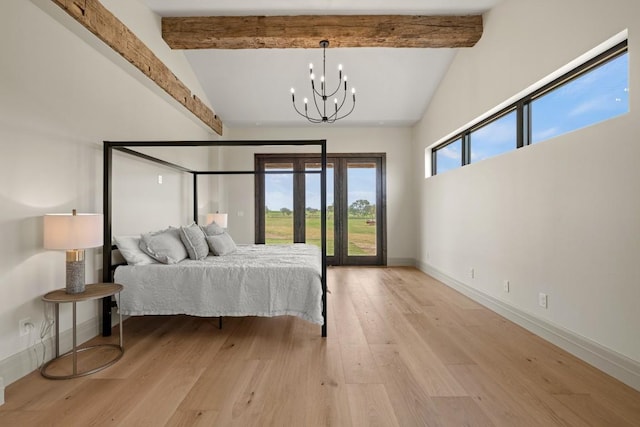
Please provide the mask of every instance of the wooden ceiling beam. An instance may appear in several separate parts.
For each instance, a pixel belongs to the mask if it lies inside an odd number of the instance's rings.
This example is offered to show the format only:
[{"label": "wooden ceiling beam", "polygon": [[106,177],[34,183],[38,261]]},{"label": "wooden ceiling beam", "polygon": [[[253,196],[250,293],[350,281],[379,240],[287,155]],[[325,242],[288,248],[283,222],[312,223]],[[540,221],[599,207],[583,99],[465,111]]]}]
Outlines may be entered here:
[{"label": "wooden ceiling beam", "polygon": [[323,39],[329,40],[332,47],[383,47],[406,48],[453,48],[474,46],[483,33],[482,15],[452,16],[374,15],[306,15],[302,16],[218,16],[196,17],[162,17],[162,36],[172,49],[249,49],[272,48],[316,48]]},{"label": "wooden ceiling beam", "polygon": [[135,34],[97,0],[51,0],[64,10],[72,17],[137,68],[173,98],[219,135],[222,135],[223,125],[219,117],[190,90]]}]

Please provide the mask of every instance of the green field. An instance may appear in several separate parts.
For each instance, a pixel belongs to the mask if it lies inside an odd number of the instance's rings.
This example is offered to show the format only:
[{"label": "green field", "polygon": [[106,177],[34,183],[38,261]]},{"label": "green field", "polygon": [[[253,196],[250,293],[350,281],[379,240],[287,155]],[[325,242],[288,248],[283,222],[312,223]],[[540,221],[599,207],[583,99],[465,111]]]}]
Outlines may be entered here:
[{"label": "green field", "polygon": [[[367,219],[360,217],[348,219],[349,241],[349,246],[348,255],[376,255],[376,226],[367,224]],[[279,212],[269,212],[265,219],[265,241],[269,244],[284,244],[293,242],[293,215],[284,215]],[[306,216],[306,242],[315,245],[320,246],[320,216]],[[334,225],[333,216],[327,218],[327,255],[334,255]]]}]

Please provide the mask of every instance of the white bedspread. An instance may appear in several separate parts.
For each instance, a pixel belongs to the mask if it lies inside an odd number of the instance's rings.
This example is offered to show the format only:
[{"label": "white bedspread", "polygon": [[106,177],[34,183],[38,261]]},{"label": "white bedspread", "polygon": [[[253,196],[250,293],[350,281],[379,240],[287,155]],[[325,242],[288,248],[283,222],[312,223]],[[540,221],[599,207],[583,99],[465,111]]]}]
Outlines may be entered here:
[{"label": "white bedspread", "polygon": [[238,245],[238,250],[234,253],[219,257],[210,256],[200,261],[188,259],[173,265],[156,264],[136,266],[119,266],[115,272],[114,281],[124,286],[118,306],[123,315],[157,315],[184,314],[207,317],[230,316],[265,316],[293,315],[322,326],[321,252],[316,246],[302,244],[287,245]]}]

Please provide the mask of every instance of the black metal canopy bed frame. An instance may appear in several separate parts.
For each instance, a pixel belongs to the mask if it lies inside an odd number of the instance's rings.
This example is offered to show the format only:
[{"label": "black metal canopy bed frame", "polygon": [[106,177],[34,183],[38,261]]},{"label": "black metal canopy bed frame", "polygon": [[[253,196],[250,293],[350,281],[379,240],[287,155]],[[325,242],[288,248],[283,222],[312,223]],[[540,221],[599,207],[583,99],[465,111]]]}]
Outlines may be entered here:
[{"label": "black metal canopy bed frame", "polygon": [[[326,273],[327,269],[326,256],[327,247],[326,238],[326,183],[327,161],[326,140],[250,140],[246,141],[121,141],[115,142],[104,140],[103,194],[104,226],[103,267],[103,282],[112,282],[115,268],[112,256],[113,242],[112,227],[113,185],[112,178],[114,150],[192,175],[193,179],[193,221],[198,224],[198,177],[204,175],[253,175],[274,173],[309,174],[320,174],[321,206],[321,260],[322,316],[323,320],[322,329],[322,336],[327,337],[327,288]],[[295,171],[270,171],[240,170],[229,171],[223,170],[195,170],[159,159],[135,150],[136,148],[163,147],[259,147],[262,146],[279,146],[283,147],[300,146],[319,146],[321,158],[321,170]],[[103,298],[102,311],[102,336],[111,336],[112,309],[117,303],[111,298]]]}]

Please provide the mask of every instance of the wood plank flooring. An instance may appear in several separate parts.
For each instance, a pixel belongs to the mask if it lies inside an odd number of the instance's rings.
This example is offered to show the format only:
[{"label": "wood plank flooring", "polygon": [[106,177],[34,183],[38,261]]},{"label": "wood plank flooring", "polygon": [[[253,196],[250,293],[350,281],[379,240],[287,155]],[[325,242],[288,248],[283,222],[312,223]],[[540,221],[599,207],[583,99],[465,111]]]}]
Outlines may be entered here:
[{"label": "wood plank flooring", "polygon": [[328,270],[328,339],[320,338],[320,327],[292,317],[266,318],[227,318],[223,330],[217,330],[217,320],[184,316],[133,317],[125,322],[125,354],[119,362],[103,371],[87,377],[63,381],[46,380],[36,372],[6,387],[4,406],[0,406],[0,426],[365,426],[640,426],[640,393],[630,388],[412,268],[339,268]]}]

